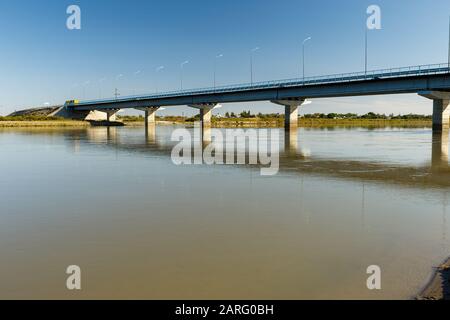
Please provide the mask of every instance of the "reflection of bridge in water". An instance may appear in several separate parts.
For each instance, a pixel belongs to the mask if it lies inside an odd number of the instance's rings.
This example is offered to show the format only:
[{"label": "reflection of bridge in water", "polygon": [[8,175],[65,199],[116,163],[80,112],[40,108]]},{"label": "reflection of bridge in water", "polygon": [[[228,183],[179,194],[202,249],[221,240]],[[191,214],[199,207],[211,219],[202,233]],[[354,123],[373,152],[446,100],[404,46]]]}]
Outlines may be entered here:
[{"label": "reflection of bridge in water", "polygon": [[[369,226],[367,220],[370,209],[366,199],[370,199],[373,187],[382,186],[397,188],[410,189],[412,196],[416,191],[419,198],[423,191],[432,191],[437,197],[439,202],[442,229],[441,236],[444,244],[447,237],[447,222],[448,192],[450,185],[450,167],[448,161],[448,133],[430,134],[431,146],[428,161],[417,165],[404,165],[384,163],[373,161],[360,161],[349,159],[335,159],[308,153],[303,151],[297,135],[290,134],[281,139],[285,143],[280,145],[280,176],[288,176],[298,180],[299,187],[297,196],[300,203],[300,212],[305,201],[308,202],[308,197],[305,193],[308,188],[306,181],[310,181],[309,177],[325,178],[326,180],[349,181],[357,186],[353,196],[360,201],[360,223],[362,230]],[[105,127],[95,127],[84,129],[34,129],[26,128],[13,130],[17,133],[63,136],[70,148],[77,153],[93,146],[95,149],[106,148],[118,153],[130,154],[137,153],[145,157],[160,158],[164,161],[171,162],[170,156],[174,144],[168,138],[173,127],[159,126],[157,131],[155,127],[149,127],[144,136],[139,129],[130,135],[131,130],[127,128]],[[213,142],[202,140],[195,141],[196,146],[204,148]],[[249,165],[239,165],[240,170],[255,170],[259,166]],[[309,223],[314,217],[307,213],[305,222]],[[258,178],[259,174],[251,174],[251,179]],[[281,189],[273,192],[283,192]],[[147,168],[152,171],[152,166]]]},{"label": "reflection of bridge in water", "polygon": [[[448,160],[449,139],[448,131],[432,133],[430,161],[426,164],[417,166],[399,165],[376,162],[339,159],[329,159],[304,153],[299,145],[298,132],[285,132],[280,156],[279,170],[282,175],[297,175],[300,179],[300,202],[303,206],[304,198],[304,175],[333,177],[337,179],[353,181],[361,184],[361,194],[355,194],[355,198],[360,198],[361,203],[360,212],[360,221],[362,230],[367,229],[366,220],[366,199],[370,184],[381,184],[399,186],[403,188],[426,189],[430,188],[442,193],[441,239],[444,244],[447,239],[447,221],[448,189],[450,185],[450,166]],[[164,139],[159,140],[155,126],[148,126],[145,136],[133,143],[122,142],[120,138],[120,129],[115,127],[99,128],[87,131],[88,139],[100,143],[129,152],[147,153],[170,157],[173,145],[169,143]],[[206,148],[212,143],[210,137],[205,135],[211,133],[203,131],[203,137],[193,148],[198,147]],[[255,169],[256,165],[239,165],[240,168]],[[309,224],[313,218],[308,213],[305,220]],[[251,150],[246,149],[246,158],[249,159]]]},{"label": "reflection of bridge in water", "polygon": [[[368,161],[345,159],[333,159],[317,156],[303,151],[299,144],[298,133],[286,132],[280,147],[280,154],[279,167],[280,172],[287,172],[291,174],[302,173],[331,176],[339,178],[400,185],[419,188],[424,187],[450,187],[450,168],[448,156],[449,143],[448,132],[444,131],[432,133],[431,150],[429,163],[415,166],[394,164],[375,161]],[[122,129],[114,127],[102,127],[92,128],[85,131],[87,140],[100,143],[129,152],[146,153],[170,157],[172,149],[175,143],[167,139],[158,139],[157,131],[155,126],[148,126],[144,137],[136,139],[131,142],[126,139],[122,141],[120,132]],[[206,136],[203,130],[203,139],[194,142],[193,148],[205,148],[215,142]],[[253,155],[254,150],[248,148],[239,151],[246,153],[246,159]],[[253,168],[261,165],[245,165],[242,167]]]}]

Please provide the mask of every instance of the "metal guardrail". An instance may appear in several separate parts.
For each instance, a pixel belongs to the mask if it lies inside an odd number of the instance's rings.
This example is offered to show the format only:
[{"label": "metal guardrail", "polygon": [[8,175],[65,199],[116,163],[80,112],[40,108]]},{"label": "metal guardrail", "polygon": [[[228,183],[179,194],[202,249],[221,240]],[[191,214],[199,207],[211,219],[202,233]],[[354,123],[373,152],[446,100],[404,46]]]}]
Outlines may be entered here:
[{"label": "metal guardrail", "polygon": [[202,88],[171,91],[146,95],[135,95],[122,97],[117,99],[113,98],[80,101],[77,106],[142,100],[175,97],[195,95],[227,93],[256,90],[261,89],[272,89],[314,85],[336,83],[350,82],[366,80],[373,80],[414,76],[441,74],[450,73],[450,65],[447,63],[435,64],[394,68],[377,70],[362,72],[347,73],[319,76],[280,80],[241,84]]}]

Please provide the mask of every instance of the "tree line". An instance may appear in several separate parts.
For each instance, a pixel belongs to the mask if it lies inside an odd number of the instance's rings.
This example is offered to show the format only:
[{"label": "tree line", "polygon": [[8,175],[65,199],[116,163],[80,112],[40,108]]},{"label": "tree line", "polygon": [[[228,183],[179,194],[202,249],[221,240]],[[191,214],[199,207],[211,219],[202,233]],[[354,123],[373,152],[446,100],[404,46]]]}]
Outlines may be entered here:
[{"label": "tree line", "polygon": [[[403,114],[405,115],[397,114],[399,115],[389,114],[389,115],[370,112],[365,114],[360,115],[353,113],[327,113],[329,114],[321,113],[306,114],[300,117],[302,118],[309,119],[387,119],[385,120],[394,119],[414,120],[421,119],[430,119],[433,117],[430,115],[416,114]],[[284,114],[275,113],[265,114],[260,113],[256,114],[253,114],[249,111],[243,111],[237,115],[233,112],[225,112],[225,118],[258,118],[263,119],[284,118]]]}]

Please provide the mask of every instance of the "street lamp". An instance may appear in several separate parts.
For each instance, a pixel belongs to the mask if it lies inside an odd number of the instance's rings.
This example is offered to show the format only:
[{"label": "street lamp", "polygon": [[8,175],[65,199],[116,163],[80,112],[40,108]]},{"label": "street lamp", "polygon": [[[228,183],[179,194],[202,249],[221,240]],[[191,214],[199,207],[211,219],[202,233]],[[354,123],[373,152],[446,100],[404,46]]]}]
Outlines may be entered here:
[{"label": "street lamp", "polygon": [[215,56],[214,63],[214,90],[216,87],[216,65],[217,59],[221,58],[222,56],[223,58],[223,54],[219,54]]},{"label": "street lamp", "polygon": [[[115,88],[117,89],[115,89],[117,92],[119,85],[119,80],[125,76],[122,74],[118,74],[115,78]],[[117,95],[116,98],[117,100]]]},{"label": "street lamp", "polygon": [[302,61],[303,77],[303,83],[305,79],[305,43],[313,38],[310,37],[308,37],[304,39],[302,43]]},{"label": "street lamp", "polygon": [[86,86],[90,84],[90,83],[89,79],[87,82],[86,80],[83,84],[83,100],[85,100]]},{"label": "street lamp", "polygon": [[103,83],[106,79],[107,78],[103,78],[99,79],[99,99],[102,99],[102,81]]},{"label": "street lamp", "polygon": [[[160,73],[158,72],[164,69],[164,66],[160,66],[156,68],[156,74]],[[158,93],[158,76],[157,74],[155,82],[156,84],[156,93]]]},{"label": "street lamp", "polygon": [[[136,76],[140,74],[141,72],[141,70],[138,70],[133,73],[133,74],[136,79]],[[134,85],[133,91],[133,95],[136,95],[136,86]]]},{"label": "street lamp", "polygon": [[78,83],[74,83],[71,87],[70,91],[70,95],[73,99],[76,95],[77,97],[78,92],[79,91],[75,89],[80,86],[79,85]]},{"label": "street lamp", "polygon": [[365,32],[365,75],[367,75],[368,61],[368,29],[366,25]]},{"label": "street lamp", "polygon": [[448,45],[448,63],[449,73],[450,71],[450,15],[449,18],[449,38],[448,42],[449,40]]},{"label": "street lamp", "polygon": [[252,49],[250,53],[250,65],[251,81],[251,85],[253,85],[253,53],[259,50],[260,48],[258,47],[256,47]]},{"label": "street lamp", "polygon": [[189,61],[187,60],[183,62],[180,65],[181,73],[180,71],[181,86],[181,90],[183,90],[183,67],[184,65],[189,63]]}]

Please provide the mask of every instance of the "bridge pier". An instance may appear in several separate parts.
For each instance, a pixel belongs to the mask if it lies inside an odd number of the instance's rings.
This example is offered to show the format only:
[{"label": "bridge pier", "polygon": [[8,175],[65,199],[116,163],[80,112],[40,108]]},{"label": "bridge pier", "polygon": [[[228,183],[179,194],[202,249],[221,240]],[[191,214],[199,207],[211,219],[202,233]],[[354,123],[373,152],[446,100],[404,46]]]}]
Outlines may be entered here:
[{"label": "bridge pier", "polygon": [[297,131],[298,127],[298,107],[305,103],[305,98],[295,98],[297,99],[273,100],[271,102],[285,107],[285,122],[284,126],[285,130],[285,135],[284,139],[285,145],[285,151],[291,154],[296,154],[298,147],[298,135]]},{"label": "bridge pier", "polygon": [[189,105],[190,107],[195,108],[200,110],[200,121],[203,127],[211,127],[212,111],[217,104],[215,103],[207,103],[205,104],[195,104]]},{"label": "bridge pier", "polygon": [[211,125],[212,113],[212,108],[208,107],[204,108],[201,108],[200,111],[200,122],[205,126],[209,126]]},{"label": "bridge pier", "polygon": [[433,131],[438,131],[436,132],[444,131],[448,131],[449,128],[450,112],[449,104],[450,100],[448,99],[437,99],[433,100]]},{"label": "bridge pier", "polygon": [[106,119],[108,122],[112,121],[116,121],[116,113],[120,110],[107,110],[103,112],[107,113],[106,114]]},{"label": "bridge pier", "polygon": [[145,131],[147,137],[147,133],[156,131],[156,112],[161,107],[148,107],[146,108],[136,108],[134,109],[144,111],[144,117]]},{"label": "bridge pier", "polygon": [[423,91],[418,94],[431,100],[433,100],[433,106],[432,127],[433,132],[447,132],[448,134],[450,119],[450,107],[449,109],[450,101],[450,92],[440,91]]},{"label": "bridge pier", "polygon": [[200,126],[201,134],[203,142],[210,142],[211,140],[211,130],[212,114],[212,110],[218,105],[215,103],[208,103],[204,104],[195,104],[189,105],[190,107],[195,108],[200,110]]},{"label": "bridge pier", "polygon": [[296,99],[274,100],[271,101],[271,102],[285,107],[285,130],[289,132],[292,131],[296,131],[298,127],[298,107],[302,105],[305,101],[305,99],[303,98],[298,98]]},{"label": "bridge pier", "polygon": [[135,108],[138,110],[144,111],[144,119],[145,127],[148,128],[151,126],[157,125],[156,124],[156,111],[161,107],[148,107],[144,108]]}]

